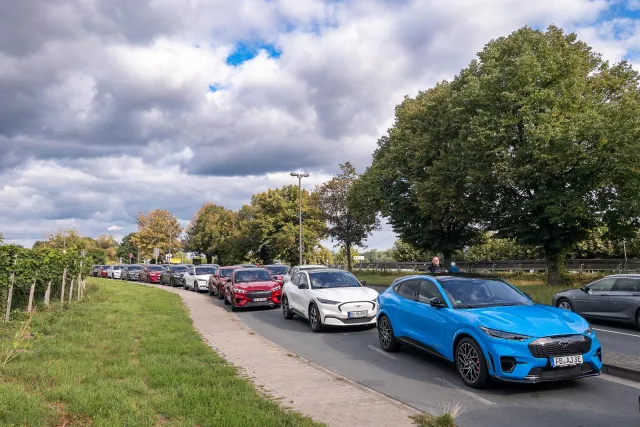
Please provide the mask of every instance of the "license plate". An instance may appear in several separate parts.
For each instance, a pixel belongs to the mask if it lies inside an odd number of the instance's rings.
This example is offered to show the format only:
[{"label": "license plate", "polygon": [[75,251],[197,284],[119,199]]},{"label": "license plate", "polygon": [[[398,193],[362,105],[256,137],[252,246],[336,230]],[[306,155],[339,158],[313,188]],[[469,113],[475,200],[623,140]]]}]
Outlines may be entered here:
[{"label": "license plate", "polygon": [[348,318],[360,318],[368,316],[366,311],[356,311],[354,312],[348,312]]},{"label": "license plate", "polygon": [[256,302],[263,302],[267,301],[267,298],[255,298],[251,301]]},{"label": "license plate", "polygon": [[557,357],[551,358],[551,367],[559,367],[572,366],[579,365],[583,363],[583,355],[575,355],[573,356],[569,356]]}]

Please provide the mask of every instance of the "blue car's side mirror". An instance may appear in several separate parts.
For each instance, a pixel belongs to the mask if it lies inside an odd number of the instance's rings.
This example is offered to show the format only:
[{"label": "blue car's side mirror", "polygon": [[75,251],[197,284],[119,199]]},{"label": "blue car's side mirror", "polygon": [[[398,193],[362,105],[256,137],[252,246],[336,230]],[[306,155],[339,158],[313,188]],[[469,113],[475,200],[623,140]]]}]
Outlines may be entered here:
[{"label": "blue car's side mirror", "polygon": [[439,297],[435,297],[430,299],[429,300],[429,304],[433,307],[437,308],[441,308],[446,307],[446,306]]}]

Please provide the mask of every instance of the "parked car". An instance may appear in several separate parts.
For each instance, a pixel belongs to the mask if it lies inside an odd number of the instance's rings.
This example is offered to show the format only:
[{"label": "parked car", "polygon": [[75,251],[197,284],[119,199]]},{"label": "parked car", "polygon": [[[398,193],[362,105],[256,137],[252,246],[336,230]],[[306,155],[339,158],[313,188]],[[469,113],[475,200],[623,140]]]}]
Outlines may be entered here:
[{"label": "parked car", "polygon": [[160,283],[160,276],[164,269],[161,265],[144,265],[140,272],[139,279],[140,282],[153,283]]},{"label": "parked car", "polygon": [[282,286],[273,280],[265,269],[257,268],[243,268],[235,269],[227,281],[225,288],[224,300],[226,305],[230,305],[233,312],[239,308],[260,307],[266,306],[273,307],[279,307],[281,303]]},{"label": "parked car", "polygon": [[640,329],[640,274],[620,274],[608,276],[577,289],[571,289],[555,294],[552,299],[553,306],[577,313],[585,317],[597,319],[603,319],[633,324]]},{"label": "parked car", "polygon": [[141,271],[143,266],[138,264],[131,264],[133,265],[128,265],[126,271],[126,280],[131,281],[139,281],[139,275]]},{"label": "parked car", "polygon": [[286,265],[278,264],[274,265],[266,265],[261,267],[266,269],[275,281],[276,280],[281,285],[283,284],[285,275],[287,275],[289,269]]},{"label": "parked car", "polygon": [[255,268],[258,266],[255,264],[242,264],[240,265],[244,268]]},{"label": "parked car", "polygon": [[201,265],[189,268],[187,274],[184,275],[184,282],[183,287],[186,289],[192,290],[196,292],[207,291],[209,290],[208,284],[210,276],[216,273],[218,266],[210,265]]},{"label": "parked car", "polygon": [[108,277],[108,269],[111,267],[108,265],[103,265],[99,270],[99,277],[106,278]]},{"label": "parked car", "polygon": [[230,278],[234,270],[244,268],[240,265],[235,265],[233,266],[223,266],[218,268],[216,272],[210,276],[208,284],[208,292],[210,296],[217,295],[219,299],[224,299],[225,287],[227,279]]},{"label": "parked car", "polygon": [[123,266],[121,265],[113,265],[112,267],[111,265],[107,271],[107,277],[111,279],[119,279],[121,275]]},{"label": "parked car", "polygon": [[396,351],[402,344],[410,345],[454,363],[459,375],[468,386],[478,388],[485,386],[489,378],[505,381],[533,383],[537,382],[563,380],[599,375],[602,368],[602,351],[600,343],[588,322],[577,314],[550,306],[536,304],[523,293],[502,279],[470,274],[440,274],[407,276],[382,293],[378,299],[380,306],[377,321],[379,340],[384,351]]},{"label": "parked car", "polygon": [[99,269],[103,266],[99,265],[94,265],[92,268],[91,276],[92,275],[94,277],[98,277],[98,273]]},{"label": "parked car", "polygon": [[172,287],[184,285],[184,274],[187,273],[188,267],[185,265],[168,265],[161,274],[160,283],[162,285],[167,284]]},{"label": "parked car", "polygon": [[315,265],[311,264],[309,265],[304,265],[294,266],[289,269],[287,273],[283,277],[283,282],[289,281],[293,275],[300,271],[306,270],[319,269],[324,269],[329,268],[329,267],[322,265]]},{"label": "parked car", "polygon": [[282,313],[285,319],[291,319],[296,315],[308,320],[314,332],[321,332],[325,326],[345,326],[364,325],[375,326],[378,305],[376,300],[379,295],[377,291],[363,286],[367,282],[359,282],[353,274],[339,269],[319,268],[303,270],[295,273],[291,280],[286,282],[283,287]]},{"label": "parked car", "polygon": [[130,265],[123,265],[122,268],[120,276],[120,280],[128,280],[127,277],[127,272]]}]

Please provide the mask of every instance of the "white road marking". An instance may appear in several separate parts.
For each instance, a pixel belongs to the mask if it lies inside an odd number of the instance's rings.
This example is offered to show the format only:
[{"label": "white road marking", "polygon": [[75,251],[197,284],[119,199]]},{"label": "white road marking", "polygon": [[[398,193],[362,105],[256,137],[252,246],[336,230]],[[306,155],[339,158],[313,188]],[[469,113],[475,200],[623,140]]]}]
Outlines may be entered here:
[{"label": "white road marking", "polygon": [[346,333],[340,333],[343,335],[347,336],[350,334]]},{"label": "white road marking", "polygon": [[448,381],[441,378],[436,377],[435,379],[440,382],[445,384],[459,392],[464,394],[475,399],[484,404],[491,406],[496,404],[496,403],[482,397],[468,390],[463,389],[453,384]]},{"label": "white road marking", "polygon": [[367,347],[389,358],[394,360],[398,360],[398,358],[392,355],[387,353],[382,350],[375,347],[371,345],[370,345]]},{"label": "white road marking", "polygon": [[638,338],[640,338],[640,335],[628,333],[619,332],[615,331],[608,330],[604,329],[594,328],[593,329],[600,332],[604,332],[622,335],[628,336],[632,336]]},{"label": "white road marking", "polygon": [[604,380],[612,382],[630,387],[635,388],[640,390],[640,383],[630,380],[613,376],[611,375],[605,374],[601,374],[598,378]]}]

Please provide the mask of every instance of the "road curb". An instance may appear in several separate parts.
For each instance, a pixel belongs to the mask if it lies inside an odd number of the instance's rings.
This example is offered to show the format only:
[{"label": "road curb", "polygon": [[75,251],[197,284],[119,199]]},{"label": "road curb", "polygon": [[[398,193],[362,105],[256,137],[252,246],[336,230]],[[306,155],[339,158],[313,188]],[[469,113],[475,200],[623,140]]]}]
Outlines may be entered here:
[{"label": "road curb", "polygon": [[633,381],[640,381],[640,357],[625,354],[605,352],[602,371],[603,373]]}]

